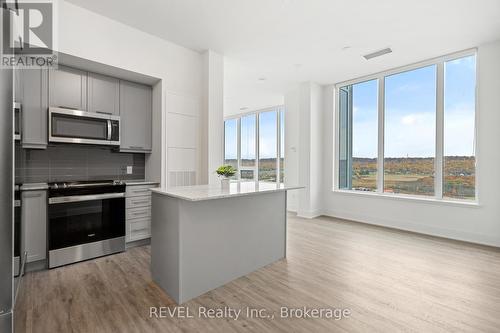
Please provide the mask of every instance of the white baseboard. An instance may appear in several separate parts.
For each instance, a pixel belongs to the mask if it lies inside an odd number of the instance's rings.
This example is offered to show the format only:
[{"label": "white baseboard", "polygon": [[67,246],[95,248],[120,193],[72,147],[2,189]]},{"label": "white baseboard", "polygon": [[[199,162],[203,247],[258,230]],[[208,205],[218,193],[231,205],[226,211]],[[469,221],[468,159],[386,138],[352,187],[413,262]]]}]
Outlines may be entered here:
[{"label": "white baseboard", "polygon": [[386,227],[428,235],[469,242],[484,245],[496,247],[500,247],[500,242],[498,241],[498,237],[493,237],[489,235],[480,234],[449,229],[417,223],[413,221],[395,220],[384,218],[383,219],[370,216],[349,211],[326,209],[328,210],[323,211],[323,215],[331,217],[344,219],[374,225]]},{"label": "white baseboard", "polygon": [[324,215],[322,211],[318,210],[314,211],[297,211],[297,216],[302,218],[311,219]]}]

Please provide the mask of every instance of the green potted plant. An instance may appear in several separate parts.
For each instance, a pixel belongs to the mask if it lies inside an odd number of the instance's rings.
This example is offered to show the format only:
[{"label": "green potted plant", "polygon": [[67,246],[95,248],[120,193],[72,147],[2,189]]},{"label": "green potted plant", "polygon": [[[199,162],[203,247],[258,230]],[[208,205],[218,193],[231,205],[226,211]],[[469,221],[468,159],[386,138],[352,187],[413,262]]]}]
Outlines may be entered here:
[{"label": "green potted plant", "polygon": [[221,165],[216,171],[217,175],[221,178],[221,187],[224,189],[229,189],[229,178],[236,174],[237,171],[233,166],[229,165]]}]

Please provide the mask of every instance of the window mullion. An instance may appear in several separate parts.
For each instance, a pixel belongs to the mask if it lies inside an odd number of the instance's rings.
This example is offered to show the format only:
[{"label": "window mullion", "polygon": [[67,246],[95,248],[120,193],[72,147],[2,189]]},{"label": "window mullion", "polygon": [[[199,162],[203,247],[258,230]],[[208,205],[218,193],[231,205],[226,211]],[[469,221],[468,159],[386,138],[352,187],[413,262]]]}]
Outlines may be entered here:
[{"label": "window mullion", "polygon": [[437,65],[436,100],[436,127],[435,170],[435,196],[439,199],[443,197],[443,170],[444,148],[444,78],[444,63],[440,61]]},{"label": "window mullion", "polygon": [[240,116],[237,120],[237,177],[235,177],[239,180],[241,177],[241,118]]},{"label": "window mullion", "polygon": [[384,131],[385,99],[385,85],[384,76],[380,76],[378,79],[378,145],[377,168],[377,193],[384,193]]},{"label": "window mullion", "polygon": [[255,130],[256,131],[255,138],[255,145],[256,143],[255,149],[256,155],[255,164],[254,179],[255,181],[259,181],[260,156],[260,146],[259,148],[260,142],[260,113],[256,113],[256,117]]}]

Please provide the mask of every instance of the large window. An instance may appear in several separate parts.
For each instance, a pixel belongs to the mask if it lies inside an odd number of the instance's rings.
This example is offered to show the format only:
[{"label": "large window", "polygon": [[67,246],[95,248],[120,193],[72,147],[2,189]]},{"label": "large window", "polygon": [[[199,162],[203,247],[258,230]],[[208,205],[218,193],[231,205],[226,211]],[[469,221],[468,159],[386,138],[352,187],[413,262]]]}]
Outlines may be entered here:
[{"label": "large window", "polygon": [[377,106],[378,99],[377,92],[377,80],[372,80],[343,87],[339,90],[340,98],[340,113],[341,135],[342,145],[340,162],[342,170],[342,177],[340,181],[340,188],[364,191],[375,191],[377,187],[377,121],[378,117]]},{"label": "large window", "polygon": [[475,199],[475,83],[475,54],[471,53],[459,56],[447,57],[419,66],[413,66],[401,71],[394,71],[372,76],[370,80],[362,80],[337,87],[338,107],[337,185],[339,189],[443,198],[462,199]]},{"label": "large window", "polygon": [[237,148],[238,128],[236,119],[232,119],[225,122],[224,127],[224,136],[225,140],[224,149],[224,164],[231,165],[236,168],[237,164],[238,153]]},{"label": "large window", "polygon": [[[227,119],[225,122],[225,163],[230,164],[238,169],[237,178],[244,180],[255,180],[276,182],[278,178],[281,183],[284,179],[284,107],[277,107],[253,113],[239,117]],[[232,156],[236,156],[233,160]]]},{"label": "large window", "polygon": [[277,159],[278,155],[277,152],[278,148],[277,144],[278,140],[277,127],[277,111],[269,111],[267,112],[263,112],[259,114],[259,180],[276,182],[277,177]]},{"label": "large window", "polygon": [[447,61],[444,65],[444,156],[443,195],[450,198],[469,199],[474,199],[475,195],[475,134],[475,56],[470,56],[463,58]]},{"label": "large window", "polygon": [[384,192],[425,195],[434,196],[434,190],[436,119],[436,65],[429,66],[385,77],[385,95],[384,156]]},{"label": "large window", "polygon": [[250,115],[246,116],[240,118],[241,126],[241,147],[240,174],[240,179],[254,179],[254,171],[256,164],[256,117],[255,113]]}]

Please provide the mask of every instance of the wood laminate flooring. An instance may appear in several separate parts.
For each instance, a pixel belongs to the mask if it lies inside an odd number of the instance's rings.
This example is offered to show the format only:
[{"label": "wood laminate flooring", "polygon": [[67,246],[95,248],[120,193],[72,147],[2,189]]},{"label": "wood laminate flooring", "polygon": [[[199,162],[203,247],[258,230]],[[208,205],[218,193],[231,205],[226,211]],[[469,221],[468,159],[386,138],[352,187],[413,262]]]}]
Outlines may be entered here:
[{"label": "wood laminate flooring", "polygon": [[[172,311],[176,305],[151,279],[149,267],[150,259],[150,246],[129,249],[126,253],[118,254],[51,270],[29,273],[25,276],[16,310],[16,332],[247,332],[451,332],[500,332],[500,251],[497,249],[327,218],[307,220],[291,216],[288,222],[288,257],[229,283],[184,304],[193,315],[202,307],[214,309],[228,307],[245,311],[247,307],[258,309],[264,308],[267,314],[274,314],[275,318],[249,318],[242,314],[239,320],[186,318],[149,318],[151,306],[168,306]],[[350,316],[341,320],[327,319],[280,319],[281,306],[296,308],[334,308],[349,309]]]}]

